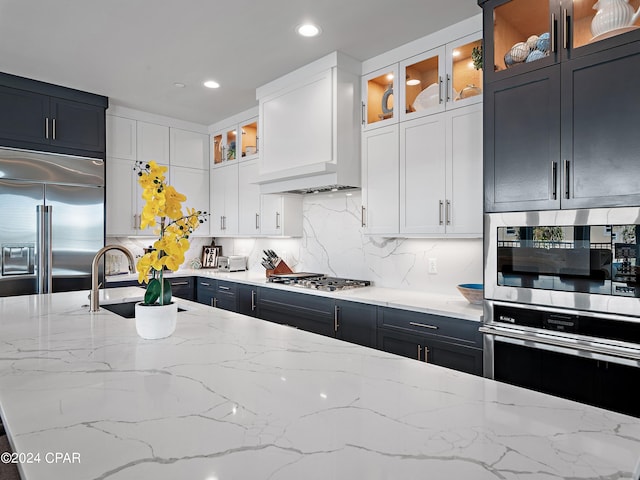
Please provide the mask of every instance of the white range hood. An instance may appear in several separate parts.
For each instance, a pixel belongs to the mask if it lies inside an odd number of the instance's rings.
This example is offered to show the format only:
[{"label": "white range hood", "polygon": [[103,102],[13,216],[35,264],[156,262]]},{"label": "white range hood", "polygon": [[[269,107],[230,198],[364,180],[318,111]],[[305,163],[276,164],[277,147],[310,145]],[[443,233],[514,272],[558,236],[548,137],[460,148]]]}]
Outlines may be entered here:
[{"label": "white range hood", "polygon": [[323,191],[359,188],[361,184],[360,163],[360,63],[339,52],[335,52],[257,89],[259,108],[260,175],[258,181],[262,193],[308,193]]}]

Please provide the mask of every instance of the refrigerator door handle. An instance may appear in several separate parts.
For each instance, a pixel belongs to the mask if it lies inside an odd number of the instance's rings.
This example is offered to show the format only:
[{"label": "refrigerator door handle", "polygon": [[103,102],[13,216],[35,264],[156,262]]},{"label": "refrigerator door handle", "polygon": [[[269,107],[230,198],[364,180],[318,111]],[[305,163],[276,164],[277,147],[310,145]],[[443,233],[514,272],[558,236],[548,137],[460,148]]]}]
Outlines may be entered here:
[{"label": "refrigerator door handle", "polygon": [[52,206],[38,205],[37,210],[37,272],[38,294],[52,293],[52,250],[51,246],[52,238]]}]

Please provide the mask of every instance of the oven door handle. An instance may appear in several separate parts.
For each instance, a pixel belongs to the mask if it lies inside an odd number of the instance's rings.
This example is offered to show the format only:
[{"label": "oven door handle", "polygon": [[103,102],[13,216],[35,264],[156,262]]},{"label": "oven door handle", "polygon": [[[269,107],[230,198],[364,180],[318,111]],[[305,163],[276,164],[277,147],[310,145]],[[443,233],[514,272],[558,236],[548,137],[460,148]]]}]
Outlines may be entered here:
[{"label": "oven door handle", "polygon": [[640,349],[621,347],[609,345],[589,343],[568,339],[563,339],[549,335],[541,334],[533,334],[526,332],[513,329],[502,328],[488,325],[484,325],[478,329],[483,334],[493,335],[497,341],[501,337],[524,341],[526,346],[546,345],[552,347],[556,347],[558,351],[579,356],[589,356],[597,360],[597,355],[603,355],[607,358],[599,358],[602,360],[628,365],[640,366]]}]

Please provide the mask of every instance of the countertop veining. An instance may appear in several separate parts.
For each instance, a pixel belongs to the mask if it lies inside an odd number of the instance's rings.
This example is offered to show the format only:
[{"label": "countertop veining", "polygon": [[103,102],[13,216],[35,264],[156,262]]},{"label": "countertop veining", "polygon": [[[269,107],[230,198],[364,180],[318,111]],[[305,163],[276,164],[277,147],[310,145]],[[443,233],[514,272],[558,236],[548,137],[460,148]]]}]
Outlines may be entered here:
[{"label": "countertop veining", "polygon": [[[87,291],[0,298],[0,404],[5,424],[17,453],[40,454],[40,461],[21,464],[25,480],[90,479],[268,479],[273,480],[324,479],[405,479],[409,478],[494,480],[499,479],[628,479],[640,452],[640,420],[634,418],[283,326],[187,301],[177,300],[187,311],[179,313],[177,329],[171,337],[150,342],[136,335],[134,322],[104,310],[88,313]],[[141,296],[138,287],[103,290],[102,304]],[[55,452],[77,456],[79,462],[47,462]]]}]

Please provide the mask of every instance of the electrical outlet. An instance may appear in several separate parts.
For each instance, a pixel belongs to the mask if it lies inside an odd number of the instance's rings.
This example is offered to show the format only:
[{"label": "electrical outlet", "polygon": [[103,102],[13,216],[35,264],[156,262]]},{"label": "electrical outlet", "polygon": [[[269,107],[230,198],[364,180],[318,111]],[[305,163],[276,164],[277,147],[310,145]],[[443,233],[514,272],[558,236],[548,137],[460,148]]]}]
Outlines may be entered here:
[{"label": "electrical outlet", "polygon": [[428,273],[431,274],[436,274],[438,273],[437,268],[437,259],[435,258],[429,258],[428,261]]}]

